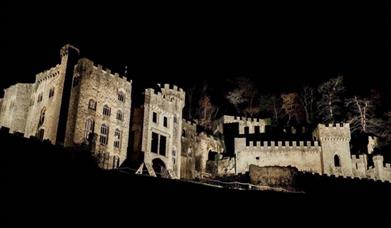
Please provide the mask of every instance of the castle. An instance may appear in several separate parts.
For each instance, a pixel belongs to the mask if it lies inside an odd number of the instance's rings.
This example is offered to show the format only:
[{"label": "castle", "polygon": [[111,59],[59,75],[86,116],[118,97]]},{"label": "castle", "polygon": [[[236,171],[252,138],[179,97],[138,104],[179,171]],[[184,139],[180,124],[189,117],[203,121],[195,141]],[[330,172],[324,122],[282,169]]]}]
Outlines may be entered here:
[{"label": "castle", "polygon": [[351,154],[350,144],[351,134],[349,124],[344,123],[329,125],[320,124],[311,132],[305,132],[309,136],[302,140],[298,138],[283,141],[265,137],[269,125],[268,120],[237,117],[224,115],[214,123],[216,135],[211,135],[199,130],[197,124],[183,119],[182,112],[185,105],[185,92],[176,86],[167,84],[145,89],[143,106],[139,107],[132,107],[132,81],[99,65],[95,65],[91,60],[79,57],[79,50],[71,45],[65,45],[60,52],[60,63],[54,67],[36,75],[35,83],[18,83],[5,90],[4,97],[0,99],[0,126],[9,128],[10,132],[21,132],[26,137],[34,137],[67,147],[86,145],[98,160],[101,167],[107,169],[119,168],[127,159],[138,167],[136,173],[171,178],[193,179],[211,175],[217,176],[238,175],[248,172],[250,165],[265,166],[292,166],[301,171],[329,175],[363,178],[391,181],[391,164],[385,164],[381,155],[372,156],[373,166],[369,166],[369,156],[365,154],[357,156]]},{"label": "castle", "polygon": [[88,144],[91,150],[99,157],[100,165],[104,168],[116,168],[126,159],[128,142],[131,100],[131,82],[125,78],[113,73],[99,65],[95,66],[92,61],[84,58],[79,59],[79,50],[71,45],[65,45],[60,52],[60,63],[51,69],[37,74],[34,83],[16,84],[5,90],[4,96],[1,100],[0,125],[9,128],[11,133],[16,132],[23,133],[25,137],[37,137],[42,140],[48,140],[53,144],[59,144],[67,147],[84,144]]}]

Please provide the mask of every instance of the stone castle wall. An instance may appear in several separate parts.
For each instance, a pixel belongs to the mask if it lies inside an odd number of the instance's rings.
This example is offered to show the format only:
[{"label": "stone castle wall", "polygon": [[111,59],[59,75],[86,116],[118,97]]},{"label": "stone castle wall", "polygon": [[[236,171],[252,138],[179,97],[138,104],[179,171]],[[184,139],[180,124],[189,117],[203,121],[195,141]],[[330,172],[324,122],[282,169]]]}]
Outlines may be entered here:
[{"label": "stone castle wall", "polygon": [[[58,123],[61,104],[63,85],[68,57],[67,52],[63,52],[64,47],[61,52],[61,62],[53,67],[36,75],[34,83],[19,83],[12,86],[5,90],[0,116],[0,125],[10,128],[11,132],[17,131],[23,133],[27,137],[40,135],[44,139],[49,139],[53,145],[56,141]],[[39,131],[43,134],[38,134]]]},{"label": "stone castle wall", "polygon": [[6,127],[10,129],[10,133],[17,132],[24,133],[26,125],[27,117],[28,110],[30,106],[30,97],[32,84],[18,83],[5,90],[4,97],[0,105],[0,125]]},{"label": "stone castle wall", "polygon": [[[160,92],[150,88],[145,90],[144,113],[143,126],[142,149],[144,153],[144,163],[148,166],[152,166],[153,160],[156,159],[160,159],[164,164],[168,172],[172,172],[176,179],[180,177],[181,163],[181,146],[182,124],[182,111],[184,106],[185,96],[185,92],[176,86],[170,86],[169,84],[160,85]],[[166,142],[165,151],[157,153],[151,151],[152,139],[152,134],[154,133],[159,135],[159,145],[162,138],[166,137]],[[165,118],[167,126],[164,126]],[[155,114],[156,121],[154,121],[154,116]]]},{"label": "stone castle wall", "polygon": [[373,159],[373,166],[367,167],[367,162],[368,160],[367,155],[363,154],[363,155],[356,156],[352,156],[352,164],[353,170],[352,168],[353,176],[355,177],[364,178],[368,178],[378,180],[387,181],[391,181],[391,164],[388,163],[384,164],[384,160],[383,156],[379,155],[377,155],[373,156],[372,161]]},{"label": "stone castle wall", "polygon": [[[224,124],[234,124],[234,132],[238,124],[238,133],[233,135],[229,143],[234,143],[234,150],[228,158],[226,152],[227,136],[223,139],[197,132],[197,125],[181,118],[185,100],[185,92],[176,86],[165,84],[156,89],[146,89],[144,106],[135,112],[139,121],[133,125],[132,151],[144,152],[144,163],[150,171],[154,159],[161,159],[171,176],[175,178],[181,177],[191,179],[206,172],[208,162],[218,175],[238,174],[247,172],[252,164],[259,166],[294,166],[299,170],[330,175],[377,179],[382,180],[391,180],[391,164],[384,164],[383,157],[379,155],[373,156],[373,167],[368,167],[368,155],[350,156],[350,124],[319,125],[313,133],[313,141],[270,142],[248,141],[245,137],[249,134],[264,133],[269,121],[265,119],[246,118],[226,115],[215,122],[215,133],[224,133]],[[87,143],[96,154],[102,154],[104,158],[103,168],[114,168],[121,164],[127,157],[130,121],[132,82],[98,65],[83,57],[74,67],[72,86],[66,130],[65,146],[72,146]],[[64,82],[68,60],[67,48],[71,47],[67,45],[61,49],[61,62],[50,69],[37,74],[34,83],[18,83],[5,90],[4,97],[0,99],[0,125],[9,128],[11,132],[22,132],[25,137],[40,136],[55,145],[58,130]],[[166,138],[165,153],[156,153],[151,151],[153,132]],[[100,140],[102,135],[101,126],[108,126],[108,142],[103,144]],[[218,154],[213,164],[208,160],[211,151]],[[93,121],[93,131],[89,132],[86,128],[87,121]],[[372,153],[375,142],[370,140],[368,152]],[[105,105],[111,110],[109,115],[102,114]],[[89,104],[91,100],[97,103],[92,109]],[[116,138],[116,132],[120,132],[120,139]],[[119,94],[123,94],[123,100],[119,99]],[[117,113],[121,113],[121,117],[117,119]]]},{"label": "stone castle wall", "polygon": [[[95,66],[93,62],[84,58],[79,60],[78,64],[75,66],[69,113],[68,120],[66,144],[71,145],[76,144],[87,143],[89,129],[85,129],[87,120],[92,120],[94,124],[94,132],[97,136],[93,150],[97,153],[103,154],[108,153],[109,158],[105,165],[108,168],[115,167],[126,159],[128,144],[130,119],[131,101],[131,81],[127,81],[126,77],[121,77],[117,74],[112,74],[110,70],[104,69],[99,65]],[[101,127],[104,123],[108,128],[108,144],[100,143]],[[120,140],[119,147],[114,146],[116,129],[120,131]],[[103,115],[103,106],[109,107],[110,115]],[[89,107],[91,101],[95,102],[94,108]],[[119,100],[119,93],[122,93],[124,100]],[[123,118],[116,119],[121,116]]]},{"label": "stone castle wall", "polygon": [[196,124],[191,122],[184,119],[182,121],[182,125],[183,131],[182,129],[181,146],[181,178],[186,179],[194,179],[196,176],[196,168],[195,170],[196,164],[196,154],[197,146],[198,148],[196,137],[197,139],[197,128]]},{"label": "stone castle wall", "polygon": [[186,120],[181,121],[183,125],[182,144],[182,158],[181,158],[184,163],[181,164],[182,166],[181,172],[187,177],[198,177],[202,176],[206,172],[208,172],[207,167],[209,152],[214,152],[220,154],[224,153],[225,149],[223,140],[207,134],[203,132],[198,133],[196,124]]},{"label": "stone castle wall", "polygon": [[208,135],[202,132],[198,136],[197,135],[195,148],[196,148],[195,152],[196,164],[196,169],[201,175],[206,172],[206,165],[208,160],[209,152],[215,152],[218,154],[223,154],[225,150],[224,146],[224,142],[220,139]]},{"label": "stone castle wall", "polygon": [[268,120],[266,119],[252,118],[246,118],[238,116],[231,116],[225,115],[221,118],[223,119],[223,124],[236,123],[240,124],[239,125],[239,134],[245,134],[245,128],[248,128],[248,133],[250,134],[254,134],[255,132],[255,127],[259,127],[259,133],[263,133],[265,132],[265,128],[268,124]]},{"label": "stone castle wall", "polygon": [[317,142],[292,142],[291,144],[288,142],[250,142],[248,145],[245,138],[235,138],[236,164],[236,174],[248,172],[250,164],[253,164],[259,166],[293,166],[297,168],[301,171],[321,172],[321,148]]},{"label": "stone castle wall", "polygon": [[[31,98],[31,105],[27,117],[27,122],[25,132],[25,137],[36,136],[39,130],[43,130],[44,132],[43,139],[49,139],[54,145],[56,141],[58,124],[61,105],[64,78],[65,76],[67,56],[63,56],[61,64],[60,64],[48,70],[36,75],[36,81],[32,87]],[[39,126],[40,119],[44,112],[45,117],[43,124]],[[49,97],[50,90],[54,90],[54,96]]]},{"label": "stone castle wall", "polygon": [[[314,137],[321,142],[322,152],[322,173],[329,174],[349,176],[352,176],[352,166],[350,148],[350,128],[349,124],[344,123],[340,124],[336,124],[330,125],[319,124],[314,133]],[[337,156],[340,164],[339,167],[335,167],[335,159]]]},{"label": "stone castle wall", "polygon": [[[67,128],[65,136],[65,146],[72,146],[78,144],[85,143],[85,122],[87,118],[93,119],[95,124],[95,133],[98,133],[96,139],[99,140],[100,127],[104,122],[109,128],[108,143],[104,146],[95,142],[93,150],[109,154],[109,158],[116,156],[116,163],[122,162],[126,159],[129,133],[131,102],[131,81],[127,81],[125,77],[121,77],[117,74],[112,74],[110,70],[104,69],[99,65],[95,66],[89,59],[81,59],[75,67],[74,76],[77,76],[77,80],[73,80],[71,96],[68,115]],[[5,94],[0,103],[0,125],[6,127],[10,128],[11,132],[17,131],[23,133],[25,137],[36,136],[49,140],[52,144],[56,143],[57,134],[59,123],[61,105],[63,93],[64,82],[68,60],[68,48],[74,47],[66,44],[61,50],[61,62],[53,67],[36,75],[34,83],[28,84],[24,84],[18,83],[5,90]],[[115,130],[117,129],[121,132],[120,145],[118,149],[114,147]],[[88,105],[89,99],[95,99],[97,105],[94,112],[88,109]],[[106,103],[109,106],[111,114],[107,117],[102,115],[103,107]],[[114,167],[113,160],[109,159],[110,162],[105,165],[109,168]],[[118,94],[120,92],[124,94],[124,101],[119,101]],[[122,120],[116,119],[119,109],[122,113]]]}]

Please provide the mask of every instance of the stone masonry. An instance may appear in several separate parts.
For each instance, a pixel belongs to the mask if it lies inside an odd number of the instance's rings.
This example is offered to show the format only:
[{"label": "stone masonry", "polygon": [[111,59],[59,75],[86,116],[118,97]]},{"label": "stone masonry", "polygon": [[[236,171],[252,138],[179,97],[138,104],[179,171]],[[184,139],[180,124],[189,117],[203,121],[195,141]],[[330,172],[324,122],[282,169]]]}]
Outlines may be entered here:
[{"label": "stone masonry", "polygon": [[[185,100],[185,92],[180,88],[167,84],[165,84],[157,90],[150,88],[145,90],[144,112],[143,119],[143,128],[141,149],[144,153],[144,164],[148,169],[150,173],[155,172],[161,173],[162,176],[168,176],[172,178],[180,178],[181,162],[180,154],[181,154],[182,117],[182,112]],[[150,167],[154,167],[157,162],[161,164],[157,170],[152,171]]]},{"label": "stone masonry", "polygon": [[107,69],[103,70],[101,66],[95,66],[89,59],[81,58],[76,66],[69,66],[69,50],[74,49],[79,53],[78,49],[70,45],[66,45],[60,49],[60,63],[50,69],[36,75],[34,83],[28,84],[17,83],[5,90],[5,94],[0,103],[0,125],[9,128],[11,132],[18,132],[23,133],[25,137],[37,137],[43,140],[48,140],[55,145],[59,128],[60,115],[63,99],[64,84],[67,70],[71,70],[72,83],[71,98],[65,101],[70,103],[67,111],[65,138],[60,141],[65,141],[64,146],[76,146],[82,144],[88,144],[94,152],[100,155],[102,162],[102,167],[107,168],[117,167],[126,159],[128,142],[131,101],[131,81],[127,81],[125,77],[121,77],[117,74],[113,74]]},{"label": "stone masonry", "polygon": [[[260,135],[265,134],[269,120],[238,117],[225,115],[214,123],[214,136],[203,132],[198,132],[196,124],[182,119],[182,112],[185,105],[185,92],[176,86],[167,84],[145,89],[143,106],[133,110],[134,118],[131,124],[132,83],[123,76],[95,64],[87,58],[73,58],[76,50],[79,55],[79,50],[71,45],[65,45],[60,51],[60,63],[53,67],[36,75],[34,83],[18,83],[5,89],[4,97],[0,99],[0,126],[9,128],[11,132],[21,132],[26,137],[35,137],[69,147],[86,145],[93,152],[100,162],[100,166],[106,169],[117,168],[127,159],[128,148],[142,160],[138,173],[144,173],[145,169],[151,176],[192,179],[201,178],[210,171],[216,175],[236,175],[248,172],[251,165],[262,167],[294,167],[301,171],[330,175],[377,179],[391,182],[391,164],[384,164],[383,156],[370,154],[376,146],[375,139],[369,139],[368,155],[351,156],[350,147],[351,134],[349,124],[344,123],[328,125],[320,124],[305,140],[275,141],[271,139],[263,140]],[[132,126],[132,141],[129,146],[129,127]],[[373,166],[368,167],[368,161],[372,157]]]}]

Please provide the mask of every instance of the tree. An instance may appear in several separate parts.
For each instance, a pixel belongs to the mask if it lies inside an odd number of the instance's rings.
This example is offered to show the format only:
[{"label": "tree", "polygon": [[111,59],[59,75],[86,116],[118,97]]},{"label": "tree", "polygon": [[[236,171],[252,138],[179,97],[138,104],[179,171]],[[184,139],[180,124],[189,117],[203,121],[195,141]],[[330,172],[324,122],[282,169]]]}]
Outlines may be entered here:
[{"label": "tree", "polygon": [[280,114],[282,110],[281,106],[282,106],[280,97],[274,95],[266,94],[268,95],[264,95],[260,96],[260,112],[262,112],[272,117],[272,122],[276,125],[280,124],[279,123],[280,118]]},{"label": "tree", "polygon": [[186,100],[187,100],[186,104],[188,119],[191,120],[193,119],[193,102],[194,96],[196,92],[197,87],[196,85],[192,85],[186,89]]},{"label": "tree", "polygon": [[240,105],[244,103],[245,101],[245,99],[243,97],[243,91],[239,89],[235,89],[235,90],[228,92],[227,96],[226,97],[229,102],[234,106],[238,114],[241,114]]},{"label": "tree", "polygon": [[252,117],[259,113],[259,104],[258,95],[259,93],[257,88],[255,87],[253,82],[249,78],[243,77],[239,77],[233,80],[233,84],[235,84],[235,88],[233,90],[229,91],[226,97],[229,102],[234,106],[238,114]]},{"label": "tree", "polygon": [[291,123],[291,122],[294,117],[297,122],[301,122],[301,108],[302,108],[300,103],[298,94],[296,93],[289,93],[287,94],[282,94],[281,97],[282,101],[282,105],[281,107],[284,111],[288,118],[287,124]]},{"label": "tree", "polygon": [[307,123],[309,124],[313,122],[314,116],[315,97],[314,95],[315,95],[314,89],[308,86],[304,86],[300,94],[300,99],[302,103],[304,109],[306,122]]},{"label": "tree", "polygon": [[376,106],[373,104],[376,102],[374,97],[366,98],[361,98],[355,95],[354,97],[347,99],[345,103],[346,106],[349,110],[349,122],[351,127],[351,131],[354,132],[367,133],[371,133],[377,135],[381,134],[384,124],[383,120],[375,117]]},{"label": "tree", "polygon": [[391,111],[389,111],[385,113],[383,119],[384,119],[384,123],[382,128],[380,136],[383,138],[385,143],[389,145],[391,144]]},{"label": "tree", "polygon": [[335,122],[341,115],[341,108],[343,105],[343,101],[342,94],[345,89],[343,83],[343,76],[338,76],[327,81],[322,84],[318,87],[318,93],[320,94],[320,98],[318,102],[318,110],[320,118],[323,122]]},{"label": "tree", "polygon": [[205,95],[199,100],[198,105],[198,113],[199,119],[198,117],[199,122],[199,126],[200,125],[211,130],[213,126],[213,120],[215,119],[219,109],[215,106],[213,105],[209,96],[207,95]]}]

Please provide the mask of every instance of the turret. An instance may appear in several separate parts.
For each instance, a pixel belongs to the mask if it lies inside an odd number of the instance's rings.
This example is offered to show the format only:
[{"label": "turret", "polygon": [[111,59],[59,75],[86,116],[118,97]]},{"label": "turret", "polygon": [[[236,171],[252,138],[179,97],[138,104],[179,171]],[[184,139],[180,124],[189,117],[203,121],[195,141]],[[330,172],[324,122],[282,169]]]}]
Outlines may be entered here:
[{"label": "turret", "polygon": [[162,86],[158,84],[159,88],[155,90],[156,89],[149,88],[145,90],[144,113],[142,147],[142,151],[145,153],[144,160],[145,165],[154,167],[155,174],[162,171],[160,170],[166,170],[171,178],[180,178],[180,171],[181,161],[180,157],[181,149],[182,121],[182,113],[185,102],[185,92],[180,88],[174,85],[165,84]]},{"label": "turret", "polygon": [[315,140],[319,140],[321,147],[321,155],[322,173],[329,174],[348,176],[352,176],[352,164],[350,152],[350,142],[351,136],[350,127],[348,123],[341,123],[339,124],[326,125],[324,124],[319,124],[313,135]]}]

